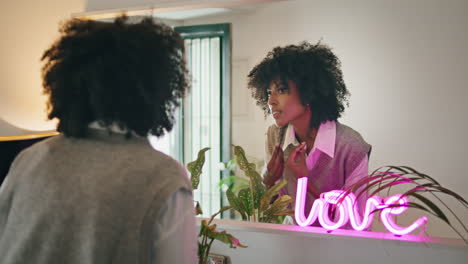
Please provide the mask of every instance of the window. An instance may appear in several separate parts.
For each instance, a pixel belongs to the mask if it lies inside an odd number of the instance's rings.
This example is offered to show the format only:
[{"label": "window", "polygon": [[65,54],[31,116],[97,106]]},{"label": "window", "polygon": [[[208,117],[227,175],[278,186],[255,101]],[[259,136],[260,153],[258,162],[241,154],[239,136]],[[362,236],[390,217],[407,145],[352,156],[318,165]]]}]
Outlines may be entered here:
[{"label": "window", "polygon": [[208,25],[175,27],[175,30],[183,36],[185,43],[188,67],[192,78],[192,89],[186,98],[176,114],[177,121],[173,131],[161,139],[152,139],[154,147],[174,157],[184,164],[196,159],[198,151],[206,147],[212,148],[206,153],[206,158],[198,189],[194,193],[194,199],[202,204],[204,217],[209,217],[221,208],[223,199],[218,185],[223,173],[222,162],[228,162],[230,155],[230,123],[230,27],[229,23]]}]

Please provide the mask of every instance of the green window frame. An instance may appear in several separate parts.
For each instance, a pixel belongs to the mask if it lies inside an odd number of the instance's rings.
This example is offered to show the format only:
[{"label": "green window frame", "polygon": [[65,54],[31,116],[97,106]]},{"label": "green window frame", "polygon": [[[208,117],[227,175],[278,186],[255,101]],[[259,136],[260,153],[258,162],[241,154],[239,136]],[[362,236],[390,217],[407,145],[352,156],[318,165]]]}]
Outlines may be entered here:
[{"label": "green window frame", "polygon": [[[220,209],[226,202],[219,187],[219,181],[224,177],[228,176],[229,172],[222,167],[222,163],[227,163],[230,158],[231,136],[231,37],[231,24],[211,24],[209,25],[199,25],[175,27],[176,31],[181,34],[186,44],[187,61],[193,82],[191,91],[184,101],[176,116],[178,121],[174,129],[177,131],[176,142],[176,149],[171,149],[175,157],[185,165],[196,158],[196,153],[202,148],[211,146],[211,150],[207,152],[205,165],[198,190],[194,192],[194,199],[201,202],[204,212],[203,217],[209,217]],[[209,125],[209,143],[202,139],[198,140],[193,138],[194,135],[203,132],[190,133],[195,129],[206,130],[207,121]],[[198,117],[195,113],[199,113]]]}]

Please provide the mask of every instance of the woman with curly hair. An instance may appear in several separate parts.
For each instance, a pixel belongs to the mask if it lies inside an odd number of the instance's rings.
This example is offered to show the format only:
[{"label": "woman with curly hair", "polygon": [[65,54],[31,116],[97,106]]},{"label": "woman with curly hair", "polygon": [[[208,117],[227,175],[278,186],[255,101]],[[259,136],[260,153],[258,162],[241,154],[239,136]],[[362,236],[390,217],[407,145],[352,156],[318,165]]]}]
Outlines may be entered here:
[{"label": "woman with curly hair", "polygon": [[360,134],[349,127],[337,121],[343,112],[347,97],[349,93],[344,83],[340,66],[340,62],[328,46],[318,43],[314,45],[304,42],[300,44],[274,48],[258,65],[252,69],[248,76],[249,80],[248,85],[257,103],[264,111],[266,115],[271,114],[276,124],[269,127],[266,134],[265,155],[266,168],[263,181],[268,188],[283,178],[289,182],[281,193],[296,197],[297,178],[308,177],[306,204],[306,214],[310,211],[313,202],[321,193],[341,188],[367,175],[368,171],[368,157],[372,147],[364,141]]},{"label": "woman with curly hair", "polygon": [[62,134],[37,143],[26,149],[17,156],[0,191],[0,255],[3,263],[196,263],[197,247],[191,185],[183,167],[170,157],[153,149],[146,138],[149,134],[160,136],[172,129],[174,121],[173,113],[189,87],[188,72],[185,64],[183,39],[171,28],[147,18],[138,23],[130,24],[125,17],[119,17],[113,23],[73,19],[63,25],[60,38],[43,54],[43,89],[48,98],[48,118],[58,120],[57,130]]}]

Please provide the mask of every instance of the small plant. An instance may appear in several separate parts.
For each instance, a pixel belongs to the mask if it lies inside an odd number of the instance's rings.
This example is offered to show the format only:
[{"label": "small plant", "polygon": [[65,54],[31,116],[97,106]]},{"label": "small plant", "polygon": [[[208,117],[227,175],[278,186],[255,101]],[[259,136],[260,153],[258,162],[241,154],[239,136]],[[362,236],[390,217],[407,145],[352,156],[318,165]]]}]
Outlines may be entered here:
[{"label": "small plant", "polygon": [[[359,190],[355,197],[359,197],[368,193],[370,197],[384,191],[389,195],[392,188],[396,186],[407,187],[406,191],[402,193],[402,196],[411,197],[415,200],[404,205],[397,204],[393,204],[383,208],[375,209],[372,213],[383,210],[390,207],[402,207],[400,206],[415,208],[426,212],[435,216],[443,221],[447,224],[468,244],[468,230],[465,224],[459,217],[439,196],[441,194],[447,195],[455,199],[463,205],[465,209],[468,209],[468,203],[463,197],[452,191],[442,186],[433,178],[412,168],[405,166],[385,166],[379,168],[372,172],[369,176],[364,178],[345,189],[345,192],[338,202],[337,207],[343,201],[347,194]],[[450,221],[447,212],[455,218],[455,223]],[[437,204],[442,205],[440,208]]]},{"label": "small plant", "polygon": [[236,196],[232,189],[226,190],[226,195],[231,206],[235,210],[240,214],[243,220],[258,222],[271,222],[278,223],[286,215],[293,215],[294,211],[288,208],[292,201],[292,199],[289,195],[278,196],[279,192],[287,183],[285,179],[268,189],[263,185],[261,176],[256,170],[256,165],[253,163],[249,163],[246,157],[245,152],[242,147],[233,145],[234,149],[235,161],[238,166],[245,174],[247,178],[246,184],[242,185]]},{"label": "small plant", "polygon": [[[216,240],[220,241],[226,244],[229,244],[231,248],[238,248],[236,247],[246,248],[246,246],[241,244],[238,239],[233,236],[225,231],[216,231],[217,226],[216,224],[212,224],[212,222],[217,215],[227,210],[231,209],[231,206],[227,206],[220,209],[217,213],[213,214],[208,221],[204,220],[201,221],[200,230],[198,235],[199,239],[198,244],[198,250],[199,264],[204,264],[208,263],[209,255],[211,249],[212,243]],[[197,189],[200,181],[200,177],[205,160],[205,152],[211,148],[204,148],[198,152],[197,159],[187,164],[187,168],[191,175],[191,181],[192,187],[195,191]],[[202,210],[200,205],[198,201],[196,203],[195,210],[197,215],[202,214]]]}]

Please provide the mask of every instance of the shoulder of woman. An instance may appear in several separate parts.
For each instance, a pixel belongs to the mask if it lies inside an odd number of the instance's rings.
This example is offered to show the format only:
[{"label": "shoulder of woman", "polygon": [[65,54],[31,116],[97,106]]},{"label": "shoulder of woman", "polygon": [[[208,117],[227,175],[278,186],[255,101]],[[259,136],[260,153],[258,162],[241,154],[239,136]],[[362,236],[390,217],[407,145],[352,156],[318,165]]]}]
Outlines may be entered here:
[{"label": "shoulder of woman", "polygon": [[370,145],[366,142],[359,132],[358,132],[350,127],[345,125],[338,122],[336,122],[336,139],[337,143],[340,142],[346,144],[351,144],[355,146],[359,146],[367,149],[369,148],[370,150]]},{"label": "shoulder of woman", "polygon": [[268,135],[273,135],[278,133],[279,129],[279,127],[274,124],[271,125],[267,128],[266,133]]},{"label": "shoulder of woman", "polygon": [[266,146],[272,154],[274,147],[278,144],[282,144],[284,136],[286,129],[286,127],[279,127],[274,124],[270,126],[269,126],[265,134],[265,140]]},{"label": "shoulder of woman", "polygon": [[273,139],[278,142],[280,141],[280,140],[284,135],[287,128],[287,126],[279,127],[277,125],[273,124],[274,125],[271,125],[267,128],[266,135],[269,140],[273,140]]}]

